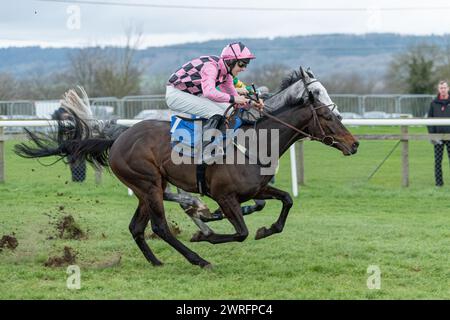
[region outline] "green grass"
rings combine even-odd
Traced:
[[[92,169],[83,185],[69,182],[69,169],[61,163],[48,167],[41,166],[37,161],[21,159],[12,153],[13,142],[6,143],[6,183],[0,185],[0,235],[15,233],[20,244],[15,251],[4,250],[0,254],[0,299],[94,299],[403,299],[450,299],[450,203],[448,186],[439,189],[434,187],[432,146],[427,142],[412,142],[410,150],[411,188],[401,188],[400,149],[396,150],[371,181],[366,179],[394,145],[396,141],[362,141],[358,154],[352,157],[345,157],[336,150],[311,142],[305,143],[306,186],[300,187],[300,197],[296,199],[283,233],[258,241],[252,238],[260,226],[269,226],[278,216],[281,206],[279,202],[269,201],[264,211],[245,218],[252,235],[244,242],[218,245],[187,242],[197,228],[177,205],[166,203],[166,212],[169,219],[177,222],[182,231],[179,239],[214,265],[214,270],[204,270],[191,265],[169,245],[159,240],[147,240],[156,254],[166,265],[156,268],[148,264],[129,234],[128,225],[137,204],[136,198],[127,196],[126,188],[111,175],[105,173],[102,186],[95,186]],[[49,256],[61,254],[65,244],[78,252],[78,264],[81,269],[81,290],[66,289],[66,268],[50,268],[42,266]],[[51,221],[65,214],[72,214],[83,229],[88,231],[88,238],[83,240],[46,240],[56,233]],[[290,190],[289,154],[282,159],[276,183],[280,189]],[[380,290],[369,290],[366,286],[368,265],[378,265],[382,273]],[[94,265],[113,259],[120,254],[123,258],[119,266],[100,270]],[[355,133],[396,132],[400,130],[389,128],[350,128]],[[217,232],[231,232],[232,228],[227,221],[210,224]],[[450,185],[449,166],[444,159],[444,180]],[[412,132],[423,132],[423,128],[413,128]],[[216,207],[211,201],[206,200],[211,207]],[[46,164],[52,159],[43,159]]]

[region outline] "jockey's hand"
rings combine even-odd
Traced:
[[[248,95],[249,93],[249,91],[244,87],[240,88],[236,88],[236,92],[237,91],[239,95]]]
[[[254,106],[261,111],[264,109],[264,103],[262,99],[258,99],[260,100],[257,102],[252,101],[253,106]]]
[[[235,103],[238,105],[243,105],[247,104],[250,100],[247,98],[243,96],[239,95],[234,97],[235,99]]]

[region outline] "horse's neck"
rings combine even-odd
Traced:
[[[304,89],[303,84],[299,81],[284,90],[267,101],[268,105],[270,105],[270,112],[278,111],[275,116],[279,119],[297,128],[303,126],[306,120],[302,113],[305,111],[298,108],[291,108],[287,106],[287,100],[294,95],[302,94]],[[280,156],[297,140],[302,137],[299,133],[288,127],[272,119],[266,117],[261,119],[257,126],[257,129],[265,129],[269,130],[274,129],[279,129],[279,139],[278,143],[279,147],[279,154]]]
[[[281,123],[272,119],[265,117],[260,120],[257,125],[256,129],[258,131],[262,129],[267,129],[269,138],[272,137],[272,129],[278,130],[279,137],[277,142],[278,144],[278,151],[280,156],[297,140],[303,136],[296,131]],[[295,107],[291,108],[287,106],[285,108],[275,115],[276,117],[284,122],[297,128],[301,128],[306,120],[302,114],[306,110]],[[270,139],[268,143],[270,143]]]
[[[267,100],[266,101],[266,102],[269,107],[269,112],[273,112],[280,109],[284,107],[286,103],[290,98],[303,96],[304,91],[305,89],[302,81],[298,81],[293,84],[287,88],[276,94]]]

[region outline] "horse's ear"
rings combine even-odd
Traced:
[[[308,83],[310,80],[310,78],[308,74],[303,68],[304,67],[300,66],[300,73],[302,77],[305,81],[306,82]]]
[[[310,102],[310,103],[314,103],[315,99],[314,94],[310,91],[308,91],[308,98]]]
[[[308,67],[306,71],[306,72],[311,78],[315,78],[315,76],[310,67]]]

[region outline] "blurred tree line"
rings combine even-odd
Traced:
[[[166,81],[170,74],[153,75],[149,76],[144,73],[146,66],[139,64],[136,59],[136,54],[142,34],[130,28],[126,32],[126,46],[119,48],[106,48],[92,47],[80,49],[69,56],[69,66],[67,70],[44,76],[44,72],[37,72],[24,79],[15,79],[12,75],[0,73],[0,100],[28,99],[33,100],[59,99],[65,91],[78,85],[83,85],[90,97],[103,97],[112,96],[120,98],[129,95],[152,94],[164,94]],[[361,74],[353,70],[347,73],[331,73],[318,75],[321,81],[330,93],[353,94],[365,94],[388,93],[432,94],[436,92],[436,85],[439,80],[445,80],[450,78],[450,46],[440,47],[423,43],[411,47],[393,57],[389,64],[385,76]],[[270,92],[276,92],[283,78],[285,78],[293,69],[283,64],[271,64],[249,70],[243,74],[241,79],[247,83],[268,87]]]
[[[34,100],[59,99],[65,91],[78,85],[83,86],[90,97],[105,97],[112,96],[120,98],[129,95],[139,95],[142,91],[141,84],[144,70],[144,66],[138,64],[135,58],[141,39],[141,33],[133,27],[128,27],[125,32],[126,38],[126,43],[124,47],[110,48],[91,47],[80,49],[69,55],[69,67],[65,70],[45,76],[43,72],[37,72],[24,79],[19,80],[8,74],[0,74],[0,100],[27,99]]]
[[[350,72],[348,73],[331,73],[327,75],[316,75],[331,94],[341,93],[352,94],[360,94],[381,93],[384,89],[382,80],[376,78],[372,76],[364,76],[355,72]],[[242,77],[243,81],[249,84],[253,82],[258,86],[264,86],[268,87],[270,92],[275,92],[278,90],[283,79],[290,74],[293,70],[287,66],[282,64],[272,64],[245,72]]]
[[[450,77],[450,46],[442,47],[425,43],[421,43],[411,47],[406,51],[395,56],[391,62],[386,77],[386,87],[390,92],[397,93],[424,94],[434,94],[437,90],[437,85],[440,80],[448,80]]]

